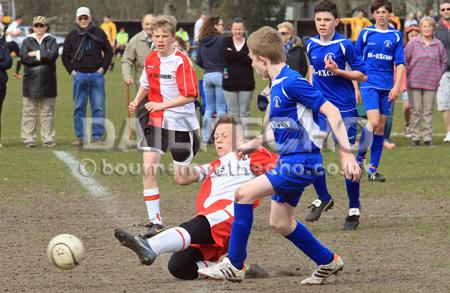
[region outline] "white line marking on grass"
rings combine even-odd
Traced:
[[[56,157],[65,163],[69,168],[72,174],[88,192],[90,196],[97,199],[101,201],[105,204],[107,212],[111,214],[118,222],[123,223],[128,222],[134,218],[126,215],[116,199],[110,196],[111,192],[107,188],[103,186],[93,178],[81,175],[87,173],[82,164],[72,155],[67,152],[63,151],[54,151]]]

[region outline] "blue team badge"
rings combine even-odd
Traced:
[[[392,46],[392,42],[390,40],[386,40],[385,42],[384,40],[384,45],[386,48],[390,48]]]
[[[325,56],[325,60],[331,60],[329,59],[334,60],[336,59],[336,58],[334,54],[332,53],[327,53]]]
[[[276,108],[280,108],[279,104],[281,103],[281,98],[277,96],[275,96],[273,100],[274,100],[274,107]]]

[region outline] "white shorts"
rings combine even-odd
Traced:
[[[439,111],[443,111],[450,110],[450,71],[447,71],[442,77],[440,81],[439,87],[437,91],[437,106]]]

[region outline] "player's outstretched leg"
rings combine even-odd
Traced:
[[[147,240],[139,236],[135,236],[130,233],[125,229],[117,228],[119,229],[115,229],[115,236],[120,242],[124,246],[134,251],[143,265],[151,265],[155,260],[157,255],[151,248]]]
[[[334,274],[336,274],[340,271],[343,270],[344,264],[343,259],[342,261],[341,257],[336,254],[334,254],[333,260],[328,264],[324,265],[320,265],[316,268],[311,276],[301,281],[302,286],[303,285],[319,285],[324,283],[327,278]]]

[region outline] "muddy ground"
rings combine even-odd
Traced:
[[[450,208],[446,199],[429,201],[425,198],[395,201],[376,198],[366,198],[361,227],[358,231],[343,231],[341,227],[345,211],[345,198],[338,198],[334,209],[325,214],[319,222],[308,225],[320,240],[341,255],[345,262],[344,271],[336,277],[331,277],[326,285],[318,287],[305,287],[300,285],[300,281],[312,272],[313,264],[293,247],[288,241],[272,232],[267,224],[269,204],[266,200],[256,213],[254,227],[249,245],[249,262],[258,264],[269,272],[270,277],[263,279],[249,279],[240,284],[200,280],[192,281],[181,281],[171,277],[166,268],[168,255],[161,256],[151,267],[140,266],[134,254],[120,245],[113,236],[114,227],[131,227],[131,231],[138,232],[142,229],[134,225],[143,221],[146,213],[140,196],[112,196],[98,200],[81,189],[71,194],[38,194],[2,195],[0,202],[0,291],[5,292],[205,292],[213,291],[290,292],[353,292],[448,292],[450,288],[450,267],[448,250],[450,246]],[[79,267],[68,271],[59,270],[47,261],[46,247],[49,240],[59,233],[71,233],[82,239],[86,249],[86,257]],[[194,201],[172,200],[167,196],[161,203],[167,226],[172,226],[188,219],[194,210]],[[303,219],[307,204],[305,199],[297,214]]]

